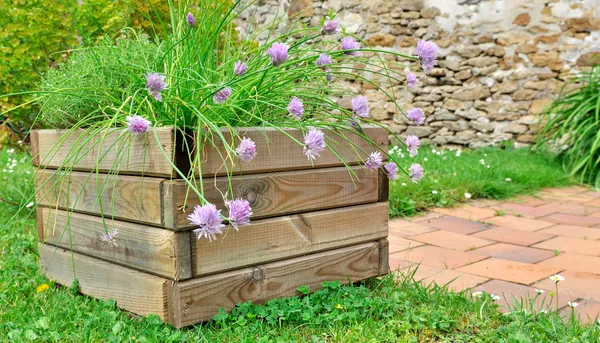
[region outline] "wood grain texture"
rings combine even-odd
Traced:
[[[47,208],[38,208],[38,226],[43,235],[41,239],[44,243],[63,247],[90,256],[102,259],[136,269],[175,280],[181,280],[191,278],[192,274],[191,270],[190,239],[189,232],[176,232],[144,225],[109,219],[103,220],[99,217]],[[115,245],[101,239],[102,235],[113,229],[118,230]]]
[[[379,197],[378,192],[378,173],[368,171],[362,166],[349,167],[357,178],[353,178],[347,167],[343,167],[303,170],[240,176],[236,176],[231,179],[231,195],[249,200],[253,211],[253,218],[256,219],[324,209],[341,207],[358,204],[377,202]],[[186,199],[187,184],[183,180],[165,181],[166,188],[162,193],[171,199],[166,200],[164,208],[166,212],[164,215],[166,227],[178,229],[189,227],[189,222],[187,217],[201,201],[193,193]],[[222,196],[227,191],[229,182],[226,176],[214,179],[210,178],[204,181],[204,197],[210,202],[223,209],[223,214],[227,215]],[[174,219],[172,225],[167,221]]]
[[[229,310],[238,303],[248,301],[261,303],[273,298],[286,296],[299,295],[297,288],[305,284],[312,292],[318,290],[323,282],[338,280],[345,284],[349,280],[353,282],[379,275],[379,242],[371,242],[343,248],[253,267],[175,283],[171,297],[170,309],[171,316],[168,321],[176,327],[183,327],[209,319],[222,308]]]
[[[42,271],[49,278],[66,287],[70,287],[75,277],[78,279],[81,293],[100,299],[112,299],[116,301],[117,306],[124,309],[140,315],[156,314],[165,321],[169,318],[167,302],[169,290],[173,281],[123,267],[104,261],[68,251],[64,249],[40,243],[38,246]],[[75,275],[73,269],[73,263],[75,268]]]
[[[380,256],[379,263],[379,275],[385,275],[389,273],[389,242],[387,239],[383,239],[379,241],[379,252]]]
[[[69,130],[35,130],[32,134],[32,146],[35,151],[34,158],[34,165],[52,169],[59,168],[86,171],[97,170],[101,172],[117,171],[122,174],[137,174],[161,176],[177,176],[171,164],[177,162],[175,146],[176,142],[175,133],[172,128],[156,128],[156,136],[153,129],[144,135],[132,135],[123,129],[114,129],[105,134],[100,134],[91,137],[80,130],[69,132]],[[179,163],[181,167],[187,174],[186,163]]]
[[[36,196],[38,204],[47,207],[57,207],[61,209],[69,209],[78,212],[97,215],[104,214],[104,218],[114,218],[162,226],[161,191],[161,183],[164,179],[157,178],[102,174],[83,172],[60,173],[52,170],[38,170],[35,176],[36,186],[38,190]]]
[[[117,129],[105,135],[98,134],[92,138],[81,130],[73,132],[66,130],[33,130],[31,136],[34,165],[52,169],[69,167],[73,170],[88,171],[97,169],[101,172],[117,171],[121,174],[157,176],[179,178],[178,174],[174,172],[171,162],[186,175],[189,169],[189,150],[183,143],[184,137],[171,128],[156,128],[156,137],[153,131],[145,135],[130,135],[125,130]],[[304,156],[301,145],[294,142],[291,138],[303,143],[303,132],[296,129],[250,128],[236,128],[237,132],[233,134],[225,129],[221,130],[224,140],[233,146],[237,145],[242,137],[248,137],[255,141],[258,153],[255,159],[250,163],[241,162],[238,157],[227,153],[222,139],[214,135],[205,137],[200,146],[203,176],[225,176],[228,170],[237,175],[292,170],[340,166],[345,165],[336,154],[350,165],[362,163],[368,154],[374,149],[364,137],[369,137],[371,143],[385,150],[388,145],[388,135],[386,130],[379,127],[366,125],[361,133],[339,130],[326,133],[327,148],[316,161],[311,162]],[[189,134],[184,138],[188,142],[194,141]]]
[[[202,174],[207,175],[225,175],[228,169],[238,173],[249,174],[288,170],[307,169],[340,166],[345,165],[334,152],[338,153],[344,161],[351,165],[362,163],[373,150],[368,141],[360,135],[366,135],[376,145],[385,151],[388,146],[388,134],[386,130],[380,127],[366,125],[362,134],[348,131],[325,132],[327,148],[316,161],[310,162],[303,153],[303,147],[291,140],[289,136],[298,141],[303,142],[303,132],[296,129],[287,129],[279,130],[271,128],[237,128],[237,134],[233,135],[226,131],[223,132],[225,139],[235,146],[243,136],[249,138],[255,142],[258,154],[251,163],[245,163],[234,157],[228,159],[224,162],[218,151],[225,152],[222,142],[213,137],[216,146],[206,143],[202,145],[203,153]]]
[[[224,231],[224,235],[219,237],[218,242],[210,242],[206,239],[192,240],[192,251],[195,277],[298,256],[375,240],[387,237],[388,231],[388,203],[376,203],[329,210],[305,213],[253,221],[249,225],[241,226],[239,232],[228,226]]]

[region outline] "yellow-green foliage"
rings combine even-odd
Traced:
[[[162,21],[169,22],[168,1],[163,0],[0,0],[0,95],[33,91],[40,78],[40,74],[68,57],[71,49],[80,46],[82,40],[87,39],[93,40],[102,35],[112,36],[125,27],[131,27],[138,30],[143,30],[151,34],[156,34],[152,24]],[[0,114],[25,128],[31,124],[37,112],[36,105],[31,102],[34,96],[30,94],[23,94],[0,98]]]

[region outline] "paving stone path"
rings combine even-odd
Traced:
[[[559,284],[558,305],[564,313],[572,313],[566,302],[579,302],[575,310],[583,322],[594,320],[600,313],[600,193],[578,186],[573,187],[545,189],[534,196],[523,196],[503,201],[479,200],[453,209],[437,208],[423,216],[411,218],[407,220],[397,219],[389,221],[390,263],[392,269],[411,270],[419,263],[414,278],[426,283],[448,284],[450,290],[459,291],[466,290],[470,292],[483,291],[501,296],[499,302],[503,310],[519,299],[536,297],[536,289],[546,291],[537,297],[537,306],[546,308],[551,301],[552,309],[556,309],[556,300],[551,295],[556,286],[548,277],[558,273],[566,279]]]

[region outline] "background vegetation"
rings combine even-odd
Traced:
[[[13,130],[25,133],[35,118],[38,108],[32,101],[34,97],[27,93],[35,89],[40,80],[40,75],[60,62],[65,61],[72,51],[87,41],[92,42],[105,35],[113,37],[125,26],[153,35],[160,34],[160,28],[153,26],[153,22],[164,21],[168,22],[168,1],[158,0],[60,0],[5,0],[0,2],[0,68],[0,94],[23,93],[17,96],[0,97],[0,122],[11,126]]]
[[[559,155],[567,171],[579,178],[581,182],[588,183],[600,188],[600,66],[596,66],[591,72],[585,72],[568,82],[572,84],[578,84],[582,86],[560,95],[545,112],[544,123],[539,132],[540,138],[539,147],[559,150]]]

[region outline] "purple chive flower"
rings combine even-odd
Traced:
[[[113,229],[101,235],[101,240],[108,243],[109,244],[116,247],[118,245],[116,239],[117,234],[118,236],[118,229]]]
[[[327,147],[324,140],[324,134],[321,130],[312,128],[304,137],[304,142],[305,146],[303,150],[305,154],[309,160],[315,159],[316,157],[320,157],[320,153]]]
[[[352,99],[351,98],[352,109],[353,113],[358,116],[364,118],[368,118],[369,116],[369,109],[368,98],[365,96],[360,95]]]
[[[320,67],[325,71],[328,65],[332,64],[332,60],[331,59],[327,54],[323,53],[322,53],[318,58],[316,61],[316,65]]]
[[[414,135],[408,135],[405,142],[407,146],[410,156],[413,157],[417,154],[420,141],[418,137]]]
[[[216,234],[222,234],[221,228],[226,226],[222,224],[223,219],[222,219],[220,214],[221,210],[217,210],[215,205],[210,203],[202,206],[198,205],[194,208],[193,213],[188,216],[188,219],[192,225],[199,227],[193,231],[198,234],[198,239],[205,237],[209,239],[209,241],[216,239]]]
[[[224,88],[215,93],[213,97],[213,102],[216,104],[222,104],[226,102],[229,98],[231,96],[232,90],[229,88]]]
[[[407,72],[405,78],[406,76],[406,84],[408,88],[414,88],[418,82],[417,76],[413,73],[411,72]]]
[[[326,77],[326,81],[330,82],[333,81],[333,75],[328,71],[326,74],[325,79]]]
[[[326,34],[334,34],[338,32],[339,32],[339,26],[337,22],[333,20],[326,20],[322,28],[322,31]]]
[[[408,118],[412,120],[415,124],[419,126],[423,124],[424,122],[424,114],[421,108],[412,108],[414,109],[410,109],[407,113]]]
[[[126,118],[129,131],[134,134],[141,134],[145,133],[149,130],[151,123],[150,121],[138,115],[134,115],[132,116],[127,116]]]
[[[241,76],[245,74],[247,70],[247,65],[241,61],[237,61],[234,67],[234,75],[239,76]]]
[[[236,150],[236,152],[240,158],[242,160],[245,162],[249,162],[255,158],[257,154],[255,142],[253,141],[249,138],[243,137],[243,138],[240,142]]]
[[[296,119],[300,119],[302,116],[304,112],[304,108],[303,104],[300,99],[299,99],[295,96],[294,96],[289,103],[288,107],[287,108],[290,114],[296,118]]]
[[[231,201],[225,201],[225,204],[228,209],[229,213],[229,222],[237,232],[238,228],[238,225],[244,225],[250,223],[250,218],[253,213],[249,202],[244,199],[238,198]]]
[[[427,73],[435,66],[437,62],[437,58],[438,46],[434,42],[430,41],[419,40],[417,44],[417,54],[421,61],[422,66],[423,70]]]
[[[285,45],[281,43],[275,43],[271,45],[271,46],[267,51],[270,57],[273,66],[278,66],[285,62],[287,60],[288,56],[288,47]]]
[[[370,154],[365,163],[365,168],[372,171],[376,170],[381,167],[383,162],[383,158],[380,152],[374,152]]]
[[[195,25],[195,19],[194,15],[190,12],[188,12],[186,19],[187,23],[190,27],[194,27]]]
[[[398,170],[398,169],[397,165],[393,162],[389,162],[385,164],[384,164],[383,168],[388,178],[392,180],[396,180],[398,176],[397,174]]]
[[[410,166],[409,171],[409,176],[412,180],[412,182],[416,183],[421,179],[423,178],[423,169],[421,165],[415,163]]]
[[[151,95],[158,101],[162,101],[162,96],[161,91],[167,88],[165,81],[165,76],[157,73],[147,73],[146,77],[147,83],[147,87],[149,91],[150,95]]]
[[[344,54],[351,56],[356,57],[360,55],[360,51],[347,51],[348,50],[355,50],[360,48],[360,45],[354,38],[350,37],[346,37],[341,40],[341,50],[346,51]]]

